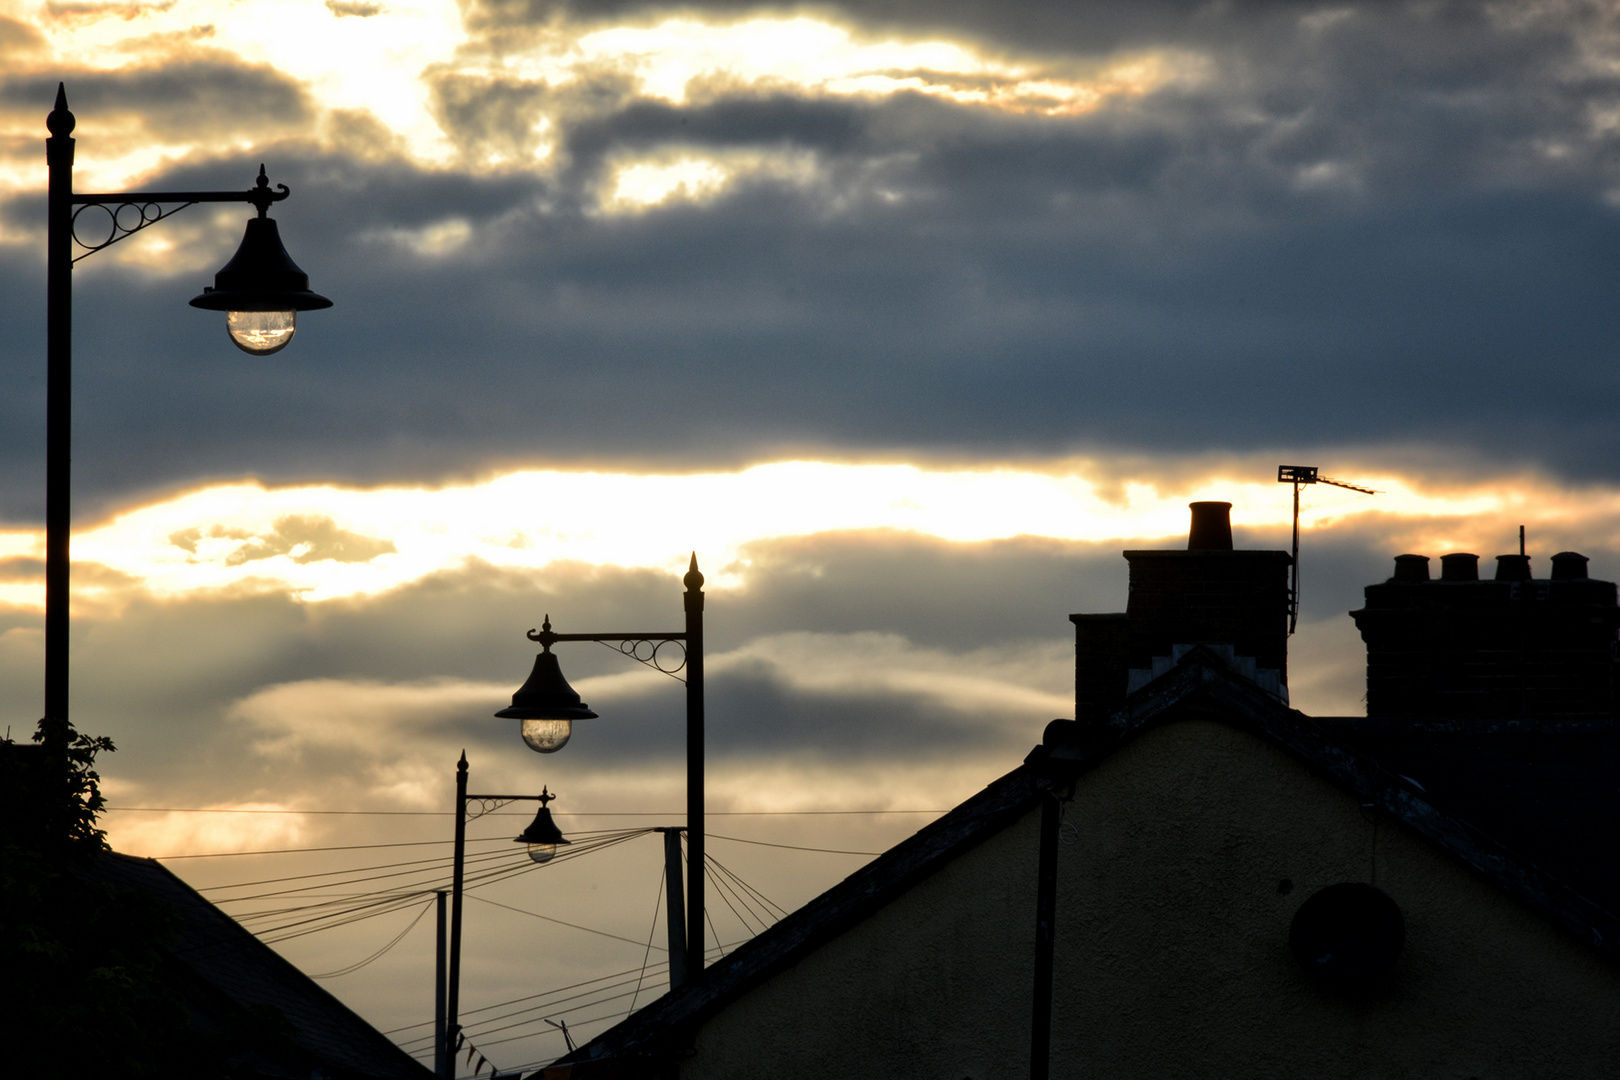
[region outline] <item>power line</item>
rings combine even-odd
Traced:
[[[707,839],[716,839],[776,848],[815,852],[852,855],[875,856],[883,854],[882,852],[859,851],[810,847],[769,842],[732,837],[713,834],[708,834]]]
[[[454,817],[454,811],[318,810],[243,808],[141,807],[107,806],[105,811],[130,812],[204,813],[376,816],[419,816]],[[950,808],[940,809],[900,809],[793,811],[708,811],[706,817],[739,816],[816,816],[918,814],[944,814]],[[588,812],[554,811],[555,816],[578,817],[651,817],[674,818],[685,815],[683,810],[631,812]],[[491,811],[487,816],[533,816],[523,811]]]
[[[354,850],[364,850],[413,846],[430,846],[448,844],[453,844],[454,840],[437,840],[433,841],[401,842],[378,844],[279,849],[152,856],[159,861],[200,858],[215,858],[263,855]]]
[[[380,949],[360,961],[337,970],[322,974],[311,974],[312,979],[324,979],[333,978],[348,974],[365,967],[395,947],[418,923],[435,904],[429,901],[418,913],[416,917],[397,935]]]
[[[375,844],[256,850],[250,851],[182,854],[150,856],[157,860],[227,857],[254,855],[327,852],[332,851],[378,849],[412,846],[426,846],[453,844],[454,839],[427,841],[381,843]],[[577,834],[585,836],[602,835],[623,830],[601,830],[595,833],[590,832]],[[476,842],[490,842],[503,838],[485,837]],[[632,830],[638,833],[648,830]],[[478,817],[490,816],[482,814]]]

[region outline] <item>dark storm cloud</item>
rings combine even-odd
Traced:
[[[75,134],[81,142],[107,126],[135,120],[148,138],[183,143],[235,135],[247,127],[262,137],[307,130],[314,116],[311,100],[301,83],[266,64],[248,64],[223,51],[188,47],[163,63],[110,70],[57,70],[47,73],[0,75],[0,109],[27,116],[37,114],[43,139],[43,118],[50,110],[59,81],[66,83],[70,105],[80,122]]]
[[[1107,456],[1394,444],[1591,476],[1614,476],[1617,323],[1611,283],[1620,278],[1615,131],[1602,118],[1620,107],[1620,84],[1604,69],[1601,9],[1492,20],[1477,6],[1371,4],[1328,10],[1287,5],[1093,6],[1070,14],[1078,36],[1048,35],[1077,64],[1122,49],[1178,49],[1208,67],[1199,77],[1075,118],[1016,115],[906,93],[879,99],[713,87],[684,106],[638,99],[621,74],[604,69],[559,86],[445,70],[431,77],[441,120],[466,153],[522,154],[554,138],[557,170],[471,175],[412,167],[373,138],[362,161],[287,141],[235,162],[177,169],[152,183],[238,186],[261,157],[296,196],[276,210],[290,251],[339,307],[304,317],[295,347],[268,362],[235,359],[212,319],[171,312],[202,283],[106,271],[80,276],[78,491],[85,506],[206,477],[417,481],[468,477],[515,463],[583,461],[660,468],[723,465],[794,453],[1004,458],[1085,450]],[[662,152],[807,154],[817,173],[802,184],[762,172],[705,204],[676,202],[634,215],[598,212],[614,162]],[[0,284],[8,290],[4,465],[16,476],[37,468],[41,283],[25,252],[0,252]],[[468,243],[439,250],[414,244],[413,231],[464,221]],[[971,25],[1037,26],[1060,16],[1053,7],[1020,7]],[[7,515],[39,512],[27,485],[7,488]],[[501,7],[503,20],[549,19],[555,10]],[[947,19],[930,8],[894,8],[896,18]],[[275,84],[298,116],[298,90]]]

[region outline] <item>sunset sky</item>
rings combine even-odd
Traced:
[[[31,733],[41,705],[44,467],[44,120],[61,80],[76,116],[78,190],[247,189],[261,164],[293,193],[273,211],[289,250],[334,308],[305,314],[284,353],[252,359],[230,346],[219,315],[186,307],[240,242],[246,206],[195,206],[75,269],[73,719],[120,748],[104,762],[114,846],[161,857],[298,849],[168,862],[201,887],[444,856],[455,756],[466,748],[480,790],[553,790],[570,836],[679,822],[683,776],[679,687],[597,646],[560,647],[564,671],[598,712],[554,758],[532,755],[494,713],[527,674],[534,648],[522,635],[549,613],[558,631],[680,628],[680,575],[694,550],[708,579],[711,810],[714,856],[785,908],[799,905],[876,853],[1018,763],[1049,719],[1072,712],[1071,612],[1123,610],[1126,548],[1184,545],[1188,500],[1231,500],[1240,547],[1287,548],[1291,505],[1275,466],[1306,463],[1380,493],[1305,489],[1302,623],[1290,646],[1293,704],[1318,715],[1360,712],[1364,650],[1346,613],[1403,551],[1509,553],[1523,524],[1537,576],[1560,549],[1588,554],[1594,577],[1620,576],[1620,5],[1612,3],[906,2],[787,4],[510,0],[0,0],[0,698],[13,738]],[[642,967],[659,887],[655,835],[491,885],[469,910],[468,1009]],[[431,1011],[431,917],[373,963],[324,984],[383,1029],[423,1022]],[[589,1037],[632,1002],[545,1007],[477,1037],[504,1070],[562,1053],[550,1016]],[[312,974],[339,971],[387,945],[422,908],[416,904],[277,946]],[[525,821],[506,815],[473,826],[497,864]],[[722,943],[746,937],[743,921],[711,899]]]

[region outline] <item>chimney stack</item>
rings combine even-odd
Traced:
[[[1231,666],[1286,703],[1287,623],[1290,555],[1285,551],[1234,550],[1228,501],[1191,502],[1191,520],[1186,550],[1125,550],[1130,573],[1127,611],[1120,613],[1070,615],[1076,629],[1076,718],[1085,724],[1099,723],[1121,707],[1129,694],[1170,669],[1191,646],[1208,645]]]
[[[1587,558],[1571,551],[1552,556],[1551,578],[1534,579],[1529,555],[1498,555],[1494,580],[1480,581],[1476,554],[1443,554],[1441,580],[1428,580],[1424,555],[1396,555],[1394,576],[1382,584],[1366,586],[1364,607],[1350,613],[1367,645],[1367,715],[1487,723],[1500,720],[1591,719],[1615,715],[1616,633],[1620,620],[1615,584],[1587,578]]]

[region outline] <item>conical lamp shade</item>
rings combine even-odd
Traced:
[[[581,701],[580,695],[568,684],[561,671],[555,655],[547,650],[537,655],[533,669],[527,681],[514,693],[511,706],[496,713],[496,717],[525,720],[570,720],[596,718],[597,714]]]
[[[266,217],[249,219],[243,240],[234,256],[215,276],[215,285],[190,301],[191,306],[209,310],[248,312],[316,310],[331,307],[333,301],[310,291],[308,277],[289,256],[281,242],[276,220]]]

